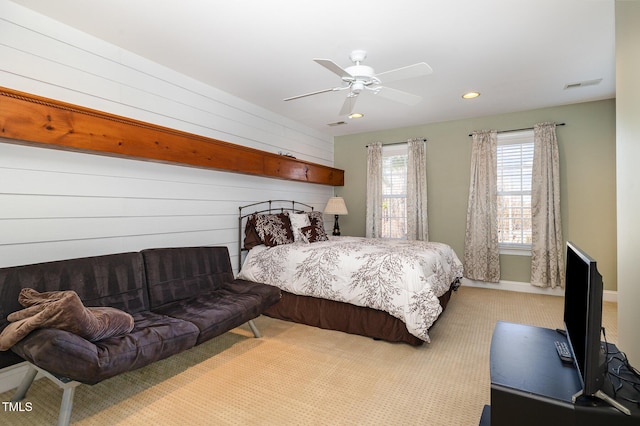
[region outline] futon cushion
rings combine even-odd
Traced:
[[[5,320],[9,314],[23,308],[18,301],[19,294],[23,288],[32,288],[40,292],[67,290],[74,290],[86,306],[104,306],[113,307],[132,314],[149,309],[142,254],[131,252],[33,264],[29,265],[0,268],[0,321]]]
[[[22,288],[32,288],[40,292],[64,290],[74,290],[86,306],[97,307],[112,307],[132,314],[149,310],[149,305],[141,253],[131,252],[64,260],[0,268],[0,331],[9,325],[8,315],[23,308],[17,300]],[[0,367],[5,367],[22,361],[13,352],[0,352]]]
[[[194,323],[200,331],[197,343],[201,343],[226,332],[246,322],[259,316],[267,308],[280,300],[280,290],[273,286],[241,280],[236,280],[235,282],[225,283],[222,288],[210,293],[186,300],[182,300],[165,306],[155,311],[160,313]]]
[[[167,304],[196,297],[202,294],[207,294],[222,287],[224,282],[233,281],[234,277],[227,247],[191,247],[189,248],[172,248],[150,249],[142,251],[148,283],[151,310],[155,310]]]
[[[50,328],[35,330],[12,347],[12,351],[36,365],[58,376],[88,384],[94,384],[122,373],[142,367],[190,348],[195,345],[199,331],[195,325],[189,322],[150,312],[133,314],[134,328],[130,333],[101,340],[93,343],[75,334],[62,330]]]

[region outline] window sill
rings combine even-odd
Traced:
[[[527,247],[528,248],[503,247],[500,247],[499,250],[499,254],[502,255],[528,256],[531,256],[531,248]]]

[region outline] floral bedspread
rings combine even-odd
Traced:
[[[452,248],[445,244],[432,242],[361,238],[357,237],[330,237],[329,241],[317,242],[309,244],[302,242],[267,247],[263,245],[254,247],[248,254],[238,278],[272,285],[290,293],[334,300],[385,311],[404,322],[409,332],[422,340],[429,342],[428,330],[442,311],[438,298],[462,278],[463,272],[462,264]]]

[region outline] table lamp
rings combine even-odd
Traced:
[[[325,207],[323,212],[326,214],[331,214],[335,215],[335,219],[333,231],[334,236],[340,236],[340,230],[338,220],[339,215],[347,215],[348,211],[344,201],[342,197],[331,197],[328,201]]]

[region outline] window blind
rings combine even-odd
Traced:
[[[497,168],[498,224],[499,244],[503,247],[531,246],[531,185],[534,144],[533,143],[533,132],[526,132],[530,134],[499,138],[497,150]]]

